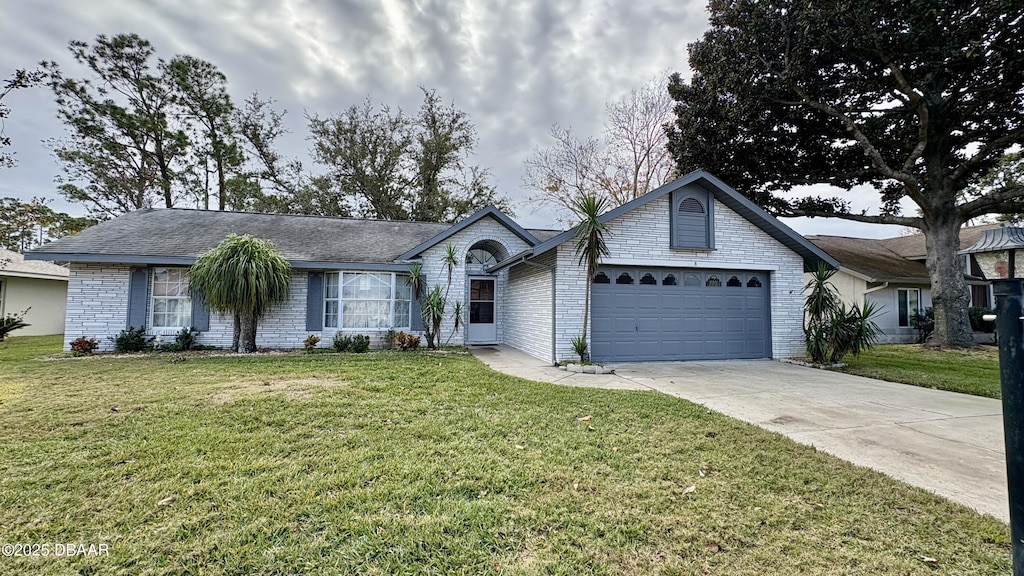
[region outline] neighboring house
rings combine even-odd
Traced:
[[[260,347],[298,348],[308,334],[319,335],[327,345],[337,332],[369,334],[377,342],[388,328],[421,332],[420,310],[405,281],[411,262],[421,262],[429,286],[449,284],[442,257],[450,243],[460,260],[452,275],[449,299],[465,303],[465,327],[455,334],[451,317],[442,325],[442,340],[457,344],[506,344],[549,362],[574,358],[570,339],[582,332],[586,278],[574,246],[573,231],[526,230],[494,207],[488,207],[454,225],[173,209],[152,209],[133,212],[36,249],[29,258],[71,261],[65,347],[77,336],[92,336],[108,347],[107,337],[127,327],[145,325],[149,333],[170,335],[188,324],[201,329],[200,344],[230,346],[232,318],[210,313],[187,292],[187,266],[230,233],[247,233],[273,241],[293,266],[290,300],[261,319],[257,342]],[[706,172],[697,171],[603,215],[610,252],[594,279],[590,343],[594,361],[625,361],[787,357],[803,355],[801,275],[821,263],[838,266],[831,257]]]
[[[925,263],[926,251],[924,234],[916,233],[911,235],[882,239],[872,239],[829,236],[810,236],[806,238],[840,262],[840,268],[832,280],[845,303],[859,305],[866,301],[873,303],[880,311],[875,321],[883,333],[881,341],[888,343],[917,342],[917,332],[912,326],[911,319],[915,311],[920,313],[931,306],[930,279]],[[993,302],[989,283],[983,280],[973,261],[965,255],[965,278],[971,290],[971,306],[991,307]],[[999,223],[961,228],[960,237],[961,248],[975,244],[985,230],[997,228]],[[805,281],[811,277],[805,274]]]
[[[25,261],[24,256],[16,252],[0,248],[0,317],[28,310],[24,320],[31,325],[11,333],[12,336],[28,336],[62,334],[64,331],[69,271],[66,267],[39,261]]]

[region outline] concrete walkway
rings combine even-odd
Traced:
[[[692,401],[719,412],[781,434],[851,462],[874,469],[1005,521],[1009,522],[1000,400],[991,399],[888,382],[767,360],[617,364],[615,375],[570,374],[506,346],[471,347],[472,354],[495,370],[529,379],[566,385],[612,389],[653,390]]]

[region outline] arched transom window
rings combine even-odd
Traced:
[[[473,244],[467,252],[466,257],[466,264],[471,265],[491,266],[507,258],[508,254],[504,247],[496,241],[492,240],[483,240]]]

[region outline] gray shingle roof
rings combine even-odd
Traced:
[[[162,264],[188,264],[204,252],[215,246],[230,233],[249,234],[272,241],[292,263],[354,263],[387,264],[412,248],[450,228],[449,224],[420,222],[336,218],[309,216],[177,209],[144,209],[132,212],[89,228],[77,235],[56,240],[28,253],[27,258],[35,260],[88,261]],[[559,233],[551,230],[529,230],[542,240]]]
[[[194,259],[223,240],[230,233],[249,234],[269,240],[292,262],[338,262],[383,263],[391,262],[403,252],[448,228],[446,224],[415,222],[333,218],[308,216],[210,211],[183,209],[145,209],[132,212],[89,228],[75,236],[60,239],[30,252],[30,258],[75,261],[90,261],[86,256],[122,257],[131,257],[124,261],[140,262],[146,259],[153,263],[172,262],[180,258]]]

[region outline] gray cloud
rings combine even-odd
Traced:
[[[85,73],[71,62],[65,46],[70,39],[91,41],[96,35],[134,32],[151,41],[162,59],[184,52],[213,62],[227,75],[232,95],[238,102],[254,91],[277,100],[292,133],[285,141],[285,153],[308,161],[303,112],[333,114],[367,97],[413,113],[423,99],[418,86],[436,89],[440,96],[468,113],[479,131],[477,163],[491,169],[500,192],[520,201],[528,194],[519,187],[523,163],[534,147],[548,145],[548,130],[553,123],[571,127],[580,135],[600,135],[606,102],[619,98],[663,71],[686,71],[686,45],[700,37],[707,25],[704,0],[654,0],[641,2],[532,0],[494,3],[475,0],[341,0],[153,0],[149,2],[36,0],[9,4],[0,23],[0,75],[41,60],[58,60],[71,75]],[[13,140],[20,166],[0,173],[0,196],[57,196],[52,180],[61,170],[41,141],[64,135],[49,94],[43,89],[14,93],[6,99],[13,111],[4,130]],[[555,226],[553,217],[518,204],[518,217],[529,226]],[[53,205],[72,212],[77,209],[59,201]]]

